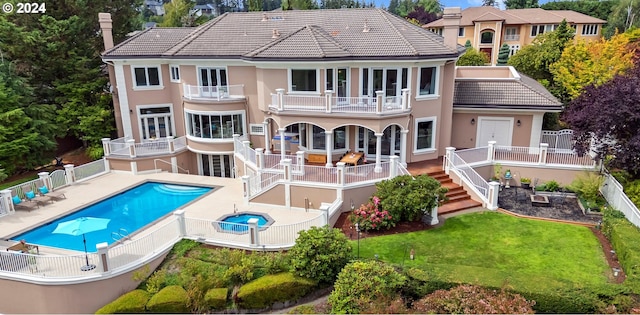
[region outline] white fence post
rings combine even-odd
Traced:
[[[241,177],[241,178],[243,186],[243,200],[245,205],[249,205],[250,193],[250,176],[246,175],[245,175]]]
[[[105,157],[103,157],[104,166],[105,168],[105,172],[110,172],[110,164],[109,160]]]
[[[258,170],[262,170],[264,167],[264,149],[262,148],[258,148],[254,151],[256,151],[256,162]]]
[[[300,175],[304,175],[305,165],[305,158],[304,160],[305,152],[303,151],[298,151],[296,152],[297,166],[297,171],[298,171],[302,174]]]
[[[486,207],[490,210],[496,210],[498,207],[498,197],[500,184],[497,182],[493,182],[493,181],[488,183],[489,187],[489,192],[488,197],[489,203]]]
[[[398,164],[398,156],[394,156],[396,155],[388,157],[390,161],[389,166],[390,170],[389,174],[389,179],[391,179],[397,176]]]
[[[452,159],[455,153],[456,148],[454,147],[446,147],[446,152],[444,164],[445,164],[444,167],[445,173],[448,175],[450,171],[450,168],[452,163]]]
[[[126,140],[126,144],[129,149],[129,153],[131,158],[132,158],[136,157],[135,142],[135,140],[133,139],[128,139],[130,140]]]
[[[540,150],[538,164],[544,165],[545,164],[546,164],[548,148],[549,145],[546,143],[541,143],[540,146]]]
[[[277,96],[277,100],[278,102],[277,107],[278,111],[283,111],[284,109],[283,99],[284,93],[284,89],[280,88],[281,89],[276,89]]]
[[[171,167],[172,173],[179,173],[179,171],[177,163],[177,157],[174,156],[170,158],[171,163]]]
[[[284,159],[280,161],[280,163],[283,167],[284,171],[284,180],[288,182],[291,182],[292,178],[291,170],[292,160],[290,159]]]
[[[102,266],[102,272],[105,273],[109,273],[109,261],[108,248],[108,244],[107,242],[104,242],[96,244],[97,253],[99,258],[100,265]]]
[[[487,159],[489,162],[493,162],[494,161],[495,151],[495,146],[497,142],[495,141],[489,141],[488,144],[488,148]]]
[[[385,96],[384,91],[376,91],[376,112],[377,114],[381,114],[383,109],[384,101]]]
[[[109,138],[102,138],[101,141],[102,141],[103,149],[103,155],[105,156],[109,156],[110,152],[110,143],[111,139]]]
[[[250,161],[250,141],[246,140],[244,140],[243,142],[242,140],[244,151],[243,149],[243,154],[245,157],[245,161]]]
[[[410,90],[411,89],[405,88],[401,90],[401,98],[402,110],[406,110],[411,108],[410,105]]]
[[[239,150],[242,148],[238,148],[237,144],[239,143],[239,139],[240,135],[238,134],[233,134],[234,152],[236,153],[240,153],[243,151]]]
[[[179,229],[179,233],[180,237],[183,237],[187,235],[186,230],[185,214],[185,210],[181,209],[173,212],[174,215],[178,221]]]
[[[326,106],[325,111],[327,113],[331,113],[332,109],[332,99],[333,91],[331,90],[326,90],[325,93],[325,102]]]
[[[249,225],[250,242],[251,246],[256,247],[260,245],[259,236],[258,219],[256,218],[252,218],[247,221],[248,227]]]
[[[15,211],[12,200],[11,191],[11,190],[6,189],[1,191],[0,192],[1,199],[0,202],[4,205],[0,208],[7,210],[7,214]]]
[[[337,164],[336,162],[337,172],[336,171],[337,178],[337,182],[338,186],[341,186],[345,184],[345,169],[346,163],[344,162],[338,162]]]
[[[52,185],[50,176],[48,172],[41,172],[39,173],[38,174],[39,178],[42,182],[44,186],[46,186],[48,190],[52,191]]]
[[[65,180],[67,185],[72,185],[76,182],[75,175],[74,165],[72,164],[66,164],[68,165],[64,165],[65,173]]]
[[[174,138],[174,136],[167,136],[166,138],[167,140],[169,153],[174,153],[175,149]]]

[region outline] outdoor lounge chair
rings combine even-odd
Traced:
[[[15,209],[18,210],[25,210],[30,211],[39,207],[38,203],[34,201],[30,200],[23,200],[20,198],[15,190],[12,190],[12,201]]]
[[[40,205],[46,205],[47,202],[53,202],[53,198],[46,196],[37,194],[34,192],[31,184],[27,184],[22,186],[22,190],[28,200],[34,201]]]
[[[53,200],[57,201],[62,199],[66,199],[65,193],[62,191],[50,191],[47,187],[42,181],[43,180],[39,180],[36,182],[36,186],[40,195],[49,197]]]

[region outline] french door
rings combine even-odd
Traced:
[[[229,178],[234,177],[233,166],[233,154],[198,154],[199,174],[206,176],[222,177]]]

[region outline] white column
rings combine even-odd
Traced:
[[[445,162],[444,168],[445,172],[447,175],[449,174],[453,156],[456,149],[455,147],[446,147],[446,152],[445,159],[444,164]]]
[[[304,156],[305,158],[305,152],[303,151],[297,151],[296,154],[297,163],[297,168],[296,170],[300,172],[303,176],[304,174],[304,169],[305,161]]]
[[[259,246],[260,245],[259,236],[258,219],[256,218],[252,218],[247,221],[249,228],[250,244],[255,247]]]
[[[109,138],[102,138],[101,141],[102,141],[103,149],[103,155],[105,156],[109,156],[110,152],[110,144],[109,146],[111,139]]]
[[[384,91],[376,91],[376,112],[377,114],[381,114],[383,110],[384,101],[385,97]]]
[[[277,96],[278,102],[277,106],[278,110],[278,111],[282,111],[284,108],[283,99],[284,93],[284,89],[280,88],[281,89],[276,89]]]
[[[406,159],[407,151],[407,137],[409,130],[407,129],[403,129],[405,130],[401,130],[400,152],[400,162],[405,168],[407,165]]]
[[[408,88],[404,88],[403,90],[402,88],[401,99],[402,110],[405,110],[410,109],[409,100],[409,90]]]
[[[290,159],[284,159],[280,161],[280,163],[283,167],[284,173],[284,180],[288,182],[291,182],[292,178],[291,167],[292,164],[292,160]]]
[[[109,264],[108,243],[106,242],[102,242],[96,244],[97,253],[99,257],[99,265],[103,268],[101,268],[103,273],[109,273]]]
[[[243,200],[245,205],[249,205],[250,191],[250,176],[246,175],[245,175],[241,177],[241,178],[243,186]]]
[[[390,160],[389,167],[390,167],[389,178],[391,179],[397,176],[397,173],[398,157],[394,155],[395,156],[390,156]]]
[[[490,162],[494,161],[495,151],[495,146],[497,142],[495,141],[489,141],[488,143],[488,147],[487,160]]]
[[[129,149],[129,153],[132,158],[136,157],[135,144],[135,140],[133,139],[128,139],[130,140],[126,140],[126,144]]]
[[[74,165],[72,164],[66,164],[68,165],[64,165],[65,173],[65,180],[67,185],[73,185],[75,182],[75,174]]]
[[[337,172],[337,180],[338,186],[341,186],[345,184],[345,169],[346,163],[342,162],[338,162],[337,164],[336,162]]]
[[[331,90],[326,90],[325,93],[325,107],[326,105],[325,112],[327,113],[331,113],[332,109],[332,105],[333,98],[332,100],[333,91]]]
[[[265,164],[264,161],[264,157],[263,148],[257,148],[255,149],[256,153],[256,165],[259,170],[263,169]]]
[[[12,200],[11,190],[6,189],[1,191],[0,190],[0,194],[1,200],[0,201],[3,205],[3,207],[2,208],[7,210],[7,213],[15,212]]]
[[[131,161],[130,164],[131,171],[133,175],[137,175],[138,173],[137,166],[137,162],[135,161]]]
[[[269,123],[268,121],[264,121],[263,124],[264,137],[265,147],[265,153],[270,154],[271,154],[270,136],[268,135],[270,134]]]
[[[286,153],[285,132],[286,129],[284,128],[279,128],[278,130],[280,138],[280,150],[281,160],[284,160],[285,158]]]
[[[238,134],[233,134],[234,152],[235,153],[242,153],[243,151],[236,145],[239,143],[239,139],[240,135]],[[243,158],[244,160],[244,157]]]
[[[539,160],[538,163],[541,164],[546,164],[548,148],[548,143],[541,143],[540,146]]]
[[[50,176],[48,172],[42,172],[38,173],[39,178],[47,189],[51,191],[53,190]]]
[[[179,173],[178,169],[177,160],[177,156],[176,158],[175,156],[170,158],[171,164],[172,173]]]
[[[168,136],[166,137],[168,145],[169,153],[174,153],[175,151],[174,136]]]
[[[376,158],[374,172],[379,173],[382,171],[381,164],[381,139],[383,135],[383,133],[375,133],[376,139]]]
[[[103,161],[105,166],[105,170],[106,172],[110,172],[110,164],[109,160],[105,157],[103,157]]]
[[[333,167],[332,158],[333,138],[332,136],[333,132],[331,131],[325,131],[325,146],[327,158],[326,167]]]
[[[185,214],[185,210],[181,209],[173,212],[174,217],[178,220],[179,232],[181,237],[187,236],[186,229]]]
[[[496,210],[498,207],[498,197],[500,184],[497,182],[491,181],[493,182],[489,182],[488,205],[486,205],[486,208],[490,210]]]

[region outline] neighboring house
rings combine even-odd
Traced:
[[[598,40],[602,35],[602,27],[606,21],[573,11],[567,10],[545,10],[538,8],[502,10],[494,7],[483,6],[479,7],[470,7],[463,10],[458,35],[458,43],[464,45],[468,39],[474,48],[487,54],[494,65],[497,61],[497,57],[501,46],[506,43],[510,48],[510,55],[514,54],[525,45],[530,44],[537,35],[554,30],[565,19],[576,31],[575,39]],[[441,35],[444,21],[440,19],[422,26]]]
[[[150,28],[114,47],[110,35],[111,22],[102,16],[101,20],[106,48],[102,59],[109,64],[118,133],[148,150],[158,138],[179,137],[186,150],[173,154],[172,161],[192,174],[227,177],[234,176],[234,134],[239,134],[256,148],[264,148],[267,154],[285,148],[287,154],[303,151],[306,158],[331,166],[348,151],[364,152],[368,163],[380,163],[395,154],[403,164],[436,159],[444,155],[448,146],[466,147],[485,146],[490,139],[503,145],[538,146],[544,112],[560,112],[560,103],[535,81],[520,75],[510,67],[455,68],[455,62],[464,51],[464,47],[458,44],[459,8],[445,9],[444,20],[448,22],[442,37],[383,10],[367,8],[330,10],[227,13],[197,28]],[[138,157],[118,157],[111,154],[112,168],[127,167]],[[137,170],[153,169],[153,160],[137,163]]]
[[[199,11],[200,15],[209,16],[215,16],[219,15],[218,8],[212,4],[202,4],[200,5],[195,5],[193,9],[195,11]]]
[[[162,0],[145,0],[144,2],[144,6],[151,11],[156,15],[161,16],[165,14],[165,12]]]

